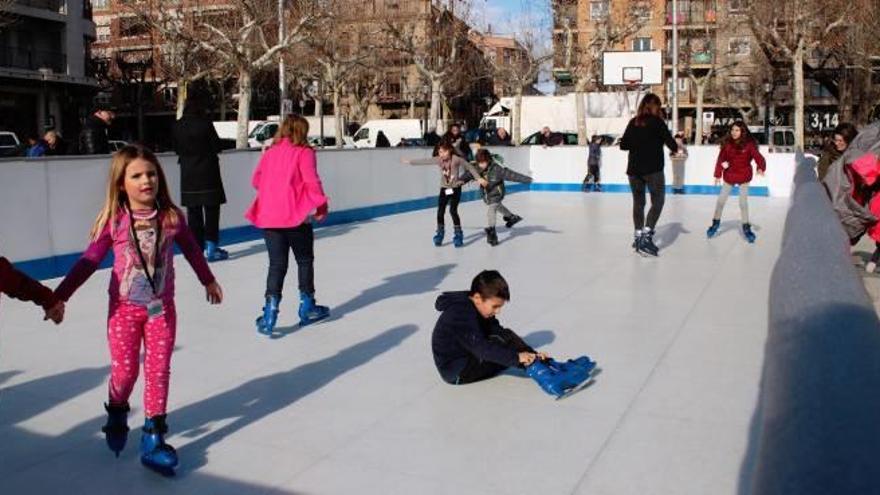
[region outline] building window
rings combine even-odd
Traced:
[[[591,1],[590,6],[590,19],[594,21],[598,21],[605,20],[608,15],[608,0],[602,0],[600,1]]]
[[[730,12],[743,12],[747,9],[748,5],[748,0],[729,0],[729,8]]]
[[[103,9],[107,8],[108,4],[108,0],[91,0],[91,4],[94,9]]]
[[[119,31],[121,37],[135,37],[144,36],[149,34],[148,26],[141,21],[141,20],[134,17],[128,17],[119,19]]]
[[[632,51],[652,51],[652,38],[646,37],[641,37],[632,39]]]
[[[687,77],[679,76],[678,81],[678,90],[679,94],[687,92],[689,87],[688,83],[689,81]],[[668,77],[666,83],[666,89],[668,94],[672,94],[673,85],[671,77]]]
[[[729,41],[729,54],[735,57],[743,56],[747,56],[751,53],[750,44],[750,38],[740,37],[742,38],[731,38]]]
[[[810,94],[811,98],[829,98],[833,96],[829,90],[823,85],[818,81],[810,79],[806,81]]]

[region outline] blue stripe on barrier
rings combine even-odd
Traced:
[[[561,192],[582,192],[582,183],[533,183],[530,187],[530,191]],[[721,186],[697,185],[688,185],[684,187],[684,194],[711,195],[715,195],[719,194],[721,190]],[[630,193],[631,190],[629,184],[602,184],[602,192],[615,193]],[[749,189],[749,195],[759,197],[769,197],[769,189],[765,186],[751,186]],[[671,186],[666,186],[667,194],[671,194],[673,191]],[[739,188],[735,185],[733,193],[737,193]]]
[[[397,214],[436,207],[437,201],[436,195],[417,199],[338,211],[331,211],[325,221],[315,226],[319,228],[360,221]],[[33,277],[40,280],[58,277],[65,275],[79,258],[82,253],[74,253],[13,263],[16,267]],[[261,229],[248,225],[223,229],[221,233],[222,244],[225,245],[261,239],[262,235]],[[462,192],[461,202],[480,200],[479,190],[471,190]],[[507,192],[512,193],[530,190],[527,184],[512,184],[507,186]],[[102,269],[112,266],[112,254],[100,264]]]

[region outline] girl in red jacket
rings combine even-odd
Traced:
[[[731,127],[730,132],[723,144],[718,157],[714,174],[716,186],[723,180],[723,185],[717,201],[714,216],[711,225],[707,231],[707,235],[710,239],[717,234],[723,209],[733,187],[739,185],[739,202],[741,213],[743,235],[749,243],[753,243],[756,237],[752,230],[749,222],[748,203],[748,192],[749,184],[753,177],[751,162],[757,163],[758,174],[763,176],[766,168],[766,161],[759,151],[756,143],[750,134],[744,122],[736,121]]]

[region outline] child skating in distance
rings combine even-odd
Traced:
[[[751,228],[749,217],[748,202],[749,184],[753,177],[752,161],[756,162],[758,175],[763,176],[766,168],[766,161],[759,151],[756,143],[750,134],[744,122],[738,120],[731,126],[729,134],[722,145],[716,164],[714,176],[716,185],[723,181],[722,188],[717,201],[712,223],[707,231],[707,237],[711,238],[716,235],[720,227],[720,220],[726,202],[734,186],[739,185],[739,203],[741,214],[743,234],[748,243],[755,243],[756,237]]]
[[[491,378],[508,368],[522,368],[548,393],[558,398],[579,387],[591,379],[596,363],[585,356],[562,363],[556,362],[545,353],[536,351],[514,332],[501,326],[496,317],[510,298],[509,286],[499,272],[486,270],[474,277],[469,291],[447,292],[440,295],[435,304],[436,309],[442,312],[435,326],[432,336],[432,350],[435,364],[443,380],[449,384],[462,385]]]
[[[488,224],[485,230],[488,243],[493,246],[498,244],[496,225],[497,215],[501,214],[507,228],[511,228],[523,218],[513,213],[502,204],[506,192],[504,182],[508,181],[528,184],[532,182],[531,177],[515,172],[496,163],[488,149],[479,149],[476,155],[477,167],[479,175],[474,177],[471,171],[465,172],[461,178],[464,183],[474,179],[481,179],[481,197],[487,205],[487,216]]]
[[[453,146],[447,142],[442,142],[438,148],[438,156],[426,159],[402,159],[403,163],[413,165],[438,165],[440,174],[440,191],[438,199],[437,220],[437,227],[433,240],[434,246],[441,246],[445,235],[445,213],[448,204],[454,227],[453,243],[456,248],[463,246],[463,235],[458,209],[461,197],[461,189],[463,182],[460,177],[461,170],[465,169],[470,172],[473,177],[478,177],[479,173],[474,166],[459,156],[455,155]],[[481,186],[488,184],[484,179],[477,179]]]
[[[582,186],[582,190],[586,192],[592,190],[598,192],[602,192],[600,173],[602,157],[602,148],[601,146],[602,140],[601,136],[593,135],[588,146],[588,172],[583,181]]]
[[[174,298],[173,244],[177,244],[205,288],[207,301],[218,305],[222,300],[222,290],[210,270],[201,249],[185,223],[184,214],[172,203],[164,173],[155,155],[144,147],[125,146],[113,155],[105,201],[91,231],[92,242],[54,293],[65,302],[96,270],[109,251],[113,251],[114,263],[110,277],[108,335],[111,363],[108,404],[104,405],[108,415],[103,431],[108,447],[118,455],[125,445],[128,431],[129,398],[138,376],[142,342],[145,348],[144,363],[144,409],[145,419],[140,445],[140,458],[144,465],[165,475],[173,475],[178,462],[176,451],[163,440],[167,431],[166,410],[169,389],[170,363],[175,341],[177,320]]]
[[[64,302],[57,298],[52,290],[17,269],[4,257],[0,257],[0,294],[6,294],[13,298],[25,301],[31,301],[42,307],[45,312],[44,320],[51,320],[58,325],[63,320],[65,307]]]

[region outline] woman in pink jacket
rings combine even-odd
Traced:
[[[256,227],[262,229],[269,257],[269,266],[263,314],[256,321],[258,332],[268,335],[272,335],[277,319],[284,280],[288,267],[288,253],[292,250],[298,266],[298,277],[300,296],[299,317],[301,326],[329,317],[329,308],[316,305],[314,283],[314,235],[309,216],[314,212],[314,219],[320,222],[327,218],[328,200],[323,191],[316,167],[316,153],[307,143],[309,123],[301,116],[292,116],[285,119],[275,136],[273,145],[265,151],[253,174],[252,183],[257,192],[256,198],[245,215]]]

